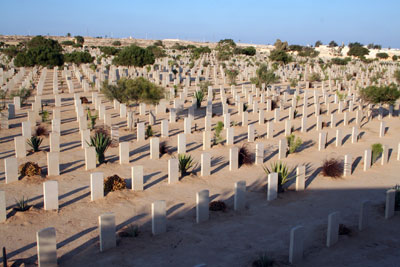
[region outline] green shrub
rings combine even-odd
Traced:
[[[196,104],[197,108],[200,108],[201,106],[201,102],[203,101],[204,97],[204,92],[200,90],[195,92]]]
[[[400,97],[400,91],[398,90],[398,86],[393,83],[387,86],[369,86],[365,88],[360,89],[359,94],[361,99],[371,104],[389,104],[393,105]]]
[[[282,64],[287,64],[292,61],[292,59],[290,55],[284,51],[276,49],[271,51],[269,58],[271,61],[278,62]]]
[[[302,141],[299,137],[296,138],[294,134],[290,134],[292,135],[286,137],[288,145],[288,154],[292,154],[296,152],[297,152],[298,148],[299,149],[303,142]]]
[[[387,59],[389,56],[387,53],[383,52],[382,53],[378,53],[376,54],[376,58],[383,59]]]
[[[184,154],[180,154],[178,155],[179,169],[181,174],[181,178],[182,178],[187,174],[189,169],[193,167],[194,165],[195,164],[191,155]]]
[[[90,145],[88,146],[95,147],[96,153],[97,163],[100,164],[104,163],[105,157],[105,153],[108,148],[111,144],[111,139],[109,135],[106,132],[102,131],[97,131],[94,136],[90,137],[90,143],[87,144]]]
[[[152,127],[151,125],[148,125],[145,132],[146,139],[147,139],[153,136],[153,132]]]
[[[264,172],[268,175],[271,173],[277,173],[278,175],[278,192],[284,192],[284,187],[283,189],[284,184],[291,180],[292,178],[288,177],[291,172],[287,166],[286,163],[280,161],[278,162],[272,163],[269,168],[264,165],[263,168]]]
[[[214,134],[213,143],[214,145],[218,144],[222,142],[222,138],[221,133],[224,127],[224,126],[223,122],[219,121],[218,123],[217,121],[217,124],[214,129]]]
[[[37,152],[41,150],[39,149],[41,144],[43,140],[43,139],[36,136],[32,136],[31,138],[27,140],[27,144],[33,149],[33,152]]]
[[[321,77],[319,73],[313,72],[315,73],[311,73],[308,78],[310,82],[317,82],[321,81]]]
[[[373,165],[381,155],[383,152],[383,148],[382,144],[378,143],[376,143],[371,146],[371,165]]]
[[[75,64],[79,65],[83,63],[91,63],[94,61],[94,57],[91,56],[90,53],[86,52],[75,51],[73,52],[64,54],[64,61],[67,62],[75,63]]]
[[[15,211],[16,210],[22,212],[26,211],[31,207],[28,204],[29,199],[24,197],[26,196],[21,196],[23,197],[19,199],[15,199],[16,205]]]
[[[121,46],[121,42],[117,40],[111,43],[113,44],[111,45],[116,46]]]
[[[130,66],[142,67],[150,64],[154,64],[155,60],[154,54],[149,50],[140,47],[135,45],[131,45],[131,46],[124,47],[116,56],[113,60],[113,65]]]

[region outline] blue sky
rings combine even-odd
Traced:
[[[319,39],[325,44],[334,39],[338,44],[358,41],[364,44],[375,43],[387,47],[400,48],[400,0],[322,0],[318,1],[306,0],[257,1],[253,0],[240,1],[214,0],[193,1],[169,0],[164,1],[92,0],[0,0],[1,13],[0,20],[0,34],[39,35],[65,35],[69,32],[73,35],[127,37],[155,39],[176,38],[200,41],[216,41],[226,38],[231,38],[238,42],[262,44],[273,43],[278,38],[291,44],[313,44]]]

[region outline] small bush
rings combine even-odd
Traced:
[[[181,178],[185,176],[188,172],[189,169],[193,167],[195,163],[193,160],[192,156],[190,155],[183,154],[179,154],[178,157],[179,165],[179,169],[181,173]]]
[[[37,164],[33,162],[27,162],[25,163],[20,165],[19,168],[19,173],[20,173],[22,177],[28,176],[29,177],[42,174],[41,173],[41,169],[38,164]]]
[[[288,154],[292,154],[295,153],[299,149],[303,142],[302,141],[299,137],[296,138],[294,134],[291,134],[291,135],[287,137],[288,149]]]
[[[268,267],[273,266],[274,262],[274,261],[267,256],[267,253],[262,253],[264,254],[259,255],[258,259],[256,260],[252,263],[252,267]]]
[[[200,90],[195,92],[196,104],[197,108],[200,108],[201,106],[201,102],[203,101],[204,97],[204,92]]]
[[[329,159],[325,159],[323,162],[322,167],[322,175],[330,177],[335,178],[341,177],[343,173],[343,168],[342,163],[340,160],[333,158]]]
[[[166,141],[162,142],[161,142],[159,146],[160,156],[163,156],[165,154],[170,154],[170,150],[169,152],[170,147],[168,145]]]
[[[213,144],[216,145],[222,142],[222,138],[221,133],[224,127],[224,126],[223,122],[219,121],[218,123],[217,121],[217,124],[214,129],[214,133]]]
[[[343,224],[339,224],[339,235],[349,235],[347,236],[351,235],[351,229],[350,229],[346,226]]]
[[[87,98],[85,97],[80,97],[81,103],[84,104],[89,104],[89,102]]]
[[[263,166],[263,168],[264,172],[268,175],[271,173],[277,173],[278,175],[278,193],[280,193],[284,192],[284,184],[291,180],[292,178],[288,177],[291,172],[285,163],[281,162],[276,162],[272,164],[271,163],[270,168]]]
[[[239,148],[238,160],[239,166],[239,167],[243,165],[243,164],[247,165],[251,165],[253,163],[252,160],[252,156],[249,150],[245,144]]]
[[[371,148],[372,153],[371,154],[371,165],[373,165],[381,155],[383,152],[383,148],[382,144],[378,143],[376,143],[372,145]]]
[[[105,129],[101,128],[97,130],[96,129],[95,135],[91,137],[90,138],[90,142],[87,144],[92,147],[95,147],[97,160],[98,164],[100,164],[104,163],[105,159],[105,153],[108,148],[111,144],[111,139],[108,133]]]
[[[44,126],[40,125],[35,129],[34,136],[48,136],[49,134],[47,128]]]
[[[118,235],[121,237],[137,237],[139,234],[140,233],[138,225],[132,224],[130,225],[129,225],[122,230],[120,231]]]
[[[222,201],[213,201],[209,203],[209,210],[212,211],[225,211],[226,209],[226,204]]]
[[[105,195],[109,193],[110,192],[124,189],[126,188],[126,184],[125,180],[121,178],[117,175],[112,175],[114,176],[110,176],[104,179],[104,193]]]
[[[40,116],[42,117],[42,122],[44,122],[48,121],[49,116],[49,112],[46,110],[44,110],[40,112]]]
[[[32,136],[31,138],[27,140],[27,144],[33,149],[33,152],[37,152],[41,150],[39,149],[41,144],[43,140],[43,139],[36,136]]]
[[[151,125],[148,125],[145,132],[146,139],[147,139],[153,136],[153,131]]]
[[[28,204],[28,198],[25,198],[24,196],[20,199],[15,199],[16,203],[16,207],[15,210],[18,211],[22,212],[26,211],[31,207]]]

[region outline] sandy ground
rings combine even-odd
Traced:
[[[90,201],[90,171],[85,171],[84,151],[81,147],[80,136],[73,108],[73,96],[65,93],[63,97],[61,136],[60,176],[24,178],[17,182],[5,185],[4,161],[0,161],[0,189],[6,192],[8,220],[0,225],[0,244],[7,248],[9,261],[18,266],[23,263],[30,265],[36,264],[36,231],[46,227],[56,227],[59,266],[192,266],[203,262],[210,266],[248,266],[264,251],[280,266],[288,265],[288,257],[290,228],[302,224],[306,229],[305,258],[299,266],[397,266],[400,259],[400,219],[399,212],[390,220],[384,220],[385,190],[399,183],[400,166],[396,158],[399,139],[399,117],[385,118],[388,130],[384,138],[378,138],[379,122],[376,118],[361,129],[362,139],[356,144],[351,144],[351,128],[354,124],[355,111],[350,113],[351,122],[349,126],[343,127],[343,114],[337,114],[338,127],[342,129],[345,141],[343,147],[335,148],[335,129],[325,128],[328,133],[328,148],[320,153],[317,148],[318,136],[315,126],[314,106],[310,106],[308,123],[310,130],[305,134],[299,133],[300,118],[295,119],[296,136],[301,137],[306,144],[301,152],[291,155],[284,161],[292,168],[302,164],[307,166],[307,189],[303,192],[295,192],[291,183],[288,191],[280,195],[276,201],[267,202],[266,188],[267,180],[261,166],[244,166],[236,171],[229,171],[229,147],[220,145],[208,150],[212,156],[212,176],[203,177],[199,176],[199,166],[194,170],[194,174],[184,177],[177,185],[167,185],[167,162],[170,156],[166,154],[158,160],[149,160],[149,141],[136,142],[134,134],[126,130],[126,122],[119,118],[118,112],[108,102],[108,111],[113,113],[113,123],[120,125],[120,141],[130,141],[130,164],[120,165],[118,161],[118,148],[110,148],[105,155],[108,162],[95,169],[104,173],[105,177],[115,174],[125,178],[130,186],[131,165],[143,165],[145,177],[145,191],[136,193],[129,189],[108,194],[105,198],[94,202]],[[135,238],[118,238],[118,247],[100,254],[98,240],[98,215],[111,211],[115,213],[118,230],[133,223],[139,226],[140,234]],[[225,212],[211,212],[209,221],[198,225],[195,221],[195,193],[208,188],[212,199],[225,201],[229,209]],[[352,154],[354,161],[354,174],[350,177],[335,179],[322,176],[320,170],[322,160],[332,156],[342,158],[346,154]],[[21,122],[27,119],[26,114],[28,107],[24,107],[10,123],[11,129],[0,131],[0,157],[3,159],[14,155],[14,137],[21,134]],[[328,214],[334,211],[341,211],[341,222],[352,230],[351,236],[340,236],[338,244],[331,248],[325,246]],[[364,173],[362,158],[364,151],[377,141],[392,148],[389,163],[383,166],[378,163]],[[167,233],[159,236],[151,236],[151,203],[156,200],[167,200]],[[284,138],[284,118],[289,114],[287,109],[281,112],[281,121],[275,125],[275,135],[273,139],[260,138],[256,141],[264,143],[266,166],[277,160],[278,139]],[[187,137],[187,150],[200,164],[205,107],[196,112],[197,131]],[[47,180],[58,180],[60,211],[43,211],[42,183]],[[244,179],[247,184],[247,209],[239,213],[233,211],[233,197],[234,183]],[[357,230],[359,208],[363,200],[370,200],[372,204],[370,228],[362,232]],[[46,168],[46,153],[49,149],[47,137],[41,146],[44,151],[29,155],[18,163],[33,161]],[[183,113],[179,122],[170,124],[170,138],[165,138],[176,155],[177,134],[183,131]],[[29,197],[32,210],[22,213],[14,213],[15,198]],[[247,127],[235,126],[235,146],[247,143]],[[52,99],[52,70],[48,70],[43,99]],[[261,136],[266,135],[266,125],[258,125],[258,115],[249,113],[249,123],[255,123],[256,132]],[[222,121],[222,107],[216,105],[212,122]],[[165,115],[157,115],[156,136],[160,136],[160,120],[169,117]],[[232,105],[231,121],[241,122],[241,118]],[[90,98],[91,94],[85,94],[74,77],[74,85],[78,92]],[[266,112],[266,119],[273,119],[273,112]],[[254,151],[255,143],[248,143],[249,150]],[[141,121],[148,121],[148,116],[138,116]],[[325,113],[323,121],[330,121]],[[297,111],[302,111],[302,100]],[[68,91],[64,82],[64,91]]]

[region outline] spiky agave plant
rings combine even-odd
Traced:
[[[28,198],[27,197],[26,199],[24,195],[21,199],[15,199],[16,205],[16,210],[19,211],[23,211],[21,212],[28,210],[29,208],[28,202]]]
[[[110,136],[103,132],[96,132],[94,136],[90,137],[90,143],[87,144],[90,146],[95,147],[97,160],[98,164],[100,164],[104,163],[105,157],[105,153],[108,148],[111,144],[111,140]]]
[[[39,149],[41,144],[43,140],[42,138],[36,136],[32,136],[31,138],[27,140],[27,144],[32,148],[34,152],[38,152],[40,149]]]
[[[184,154],[180,154],[178,155],[179,169],[181,173],[181,178],[185,176],[187,174],[188,170],[194,166],[194,162],[192,156],[190,155]]]
[[[196,99],[196,104],[197,108],[200,108],[201,106],[201,102],[203,101],[204,97],[204,92],[200,90],[199,90],[197,91],[196,91],[194,95]]]
[[[263,169],[267,175],[271,173],[277,173],[278,175],[278,192],[284,192],[283,185],[289,181],[290,180],[289,175],[291,171],[289,169],[286,164],[280,161],[278,162],[272,163],[269,169],[267,166],[263,166]]]

